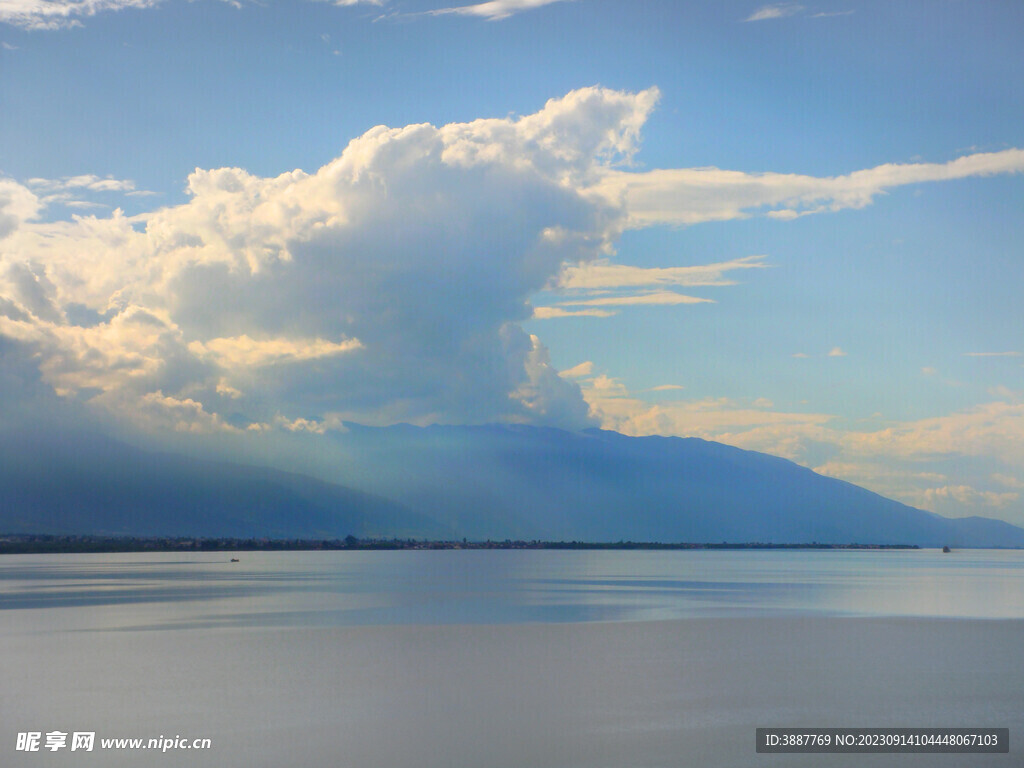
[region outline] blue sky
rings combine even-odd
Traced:
[[[1012,2],[618,3],[589,0],[498,2],[447,10],[443,2],[336,3],[321,1],[6,0],[0,4],[0,316],[8,404],[27,381],[98,419],[153,436],[231,434],[237,442],[319,438],[350,423],[511,421],[703,437],[780,455],[942,515],[984,514],[1024,525],[1024,319],[1018,298],[1024,281],[1024,171],[1023,6]]]

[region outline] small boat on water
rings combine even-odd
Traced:
[[[241,561],[237,558],[231,558],[230,562],[239,562]]]
[[[944,553],[951,553],[952,549],[948,546],[943,546],[942,551]]]

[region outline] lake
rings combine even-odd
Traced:
[[[1013,746],[1024,718],[1024,671],[1018,657],[1024,636],[1024,551],[867,550],[617,551],[444,550],[440,551],[179,553],[4,556],[0,561],[0,744],[6,765],[112,765],[475,766],[572,766],[600,768],[635,766],[932,765],[932,755],[755,755],[755,726],[1009,726],[1012,754],[975,756],[987,765],[1021,764]],[[96,732],[94,750],[17,751],[18,733],[33,733]],[[100,738],[137,738],[168,744],[209,737],[209,750],[101,748]]]

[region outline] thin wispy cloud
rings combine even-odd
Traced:
[[[706,303],[713,303],[713,300],[669,291],[656,292],[625,296],[617,296],[586,299],[572,299],[561,302],[561,306],[617,306],[640,305],[668,305]]]
[[[347,339],[340,342],[332,342],[321,338],[307,339],[274,338],[257,340],[244,335],[231,338],[217,338],[204,342],[194,341],[187,346],[199,359],[205,359],[227,368],[258,367],[320,359],[360,350],[364,346],[356,339]]]
[[[0,22],[31,30],[52,30],[81,25],[81,19],[90,17],[100,13],[133,8],[151,8],[159,4],[162,0],[4,0],[0,5]]]
[[[502,20],[516,14],[566,0],[491,0],[487,2],[472,5],[451,7],[428,11],[428,15],[437,15],[454,14],[480,17],[490,21]]]
[[[831,349],[826,353],[823,354],[824,357],[844,357],[848,355],[841,347],[837,346]],[[812,355],[805,352],[792,353],[791,357],[797,359],[808,359],[817,355]]]
[[[839,176],[821,177],[784,173],[751,173],[713,168],[661,169],[638,173],[610,168],[592,190],[615,200],[624,199],[631,219],[630,226],[637,228],[659,224],[682,225],[741,219],[760,214],[783,221],[806,215],[867,207],[879,195],[889,190],[908,185],[1024,172],[1024,149],[1013,148],[1001,151],[966,155],[944,163],[889,163]]]
[[[103,177],[89,174],[83,175],[63,177],[59,179],[32,178],[27,180],[26,184],[35,191],[41,193],[48,193],[72,190],[86,190],[96,192],[136,192],[134,180],[118,179],[109,176]]]
[[[594,365],[592,361],[585,361],[577,365],[559,372],[559,375],[565,378],[577,378],[591,375],[593,373]]]
[[[749,22],[762,21],[766,20],[777,19],[795,15],[803,10],[804,6],[794,3],[779,3],[766,5],[759,8],[742,21]]]
[[[851,15],[856,12],[853,10],[843,10],[845,11],[821,12],[814,13],[808,15],[808,18],[827,18]]]
[[[731,286],[736,282],[725,277],[726,273],[737,270],[766,268],[763,255],[754,255],[723,262],[698,266],[644,268],[610,263],[608,260],[567,266],[560,277],[558,287],[565,290],[582,289],[587,290],[633,288],[663,286]]]
[[[114,12],[129,9],[145,9],[154,8],[169,0],[1,0],[0,5],[0,22],[30,30],[55,30],[82,26],[83,20],[101,13]],[[381,5],[385,0],[313,0],[343,7],[365,4]],[[241,8],[243,4],[240,0],[220,0],[236,8]]]
[[[46,203],[60,203],[68,208],[84,210],[91,209],[108,209],[112,206],[106,204],[90,201],[67,198],[59,196],[45,198]]]
[[[596,309],[572,310],[567,310],[561,307],[555,306],[540,306],[533,309],[533,319],[549,319],[573,317],[592,317],[605,318],[614,316],[618,313],[612,311]]]
[[[999,352],[971,352],[965,353],[965,356],[972,357],[1019,357],[1023,354],[1018,351],[1003,351]]]
[[[953,502],[955,508],[969,508],[986,507],[1001,508],[1016,501],[1020,498],[1020,494],[1016,492],[998,492],[978,489],[967,484],[943,486],[925,489],[919,496],[918,506],[934,511],[941,509],[948,503]]]
[[[741,21],[746,22],[754,22],[779,19],[801,15],[805,18],[817,19],[851,15],[854,10],[826,11],[803,13],[805,6],[795,3],[776,3],[762,6]]]
[[[561,309],[565,307],[581,307],[648,305],[668,306],[681,304],[714,303],[711,299],[696,297],[665,289],[680,287],[719,287],[736,285],[735,281],[725,277],[730,271],[765,268],[764,256],[754,255],[711,264],[680,267],[637,267],[612,263],[607,259],[566,265],[553,288],[562,294],[562,298],[553,306],[537,308],[533,317],[544,318],[583,316],[583,312]],[[604,317],[615,313],[587,311],[587,316]]]
[[[992,480],[1005,487],[1020,489],[1024,489],[1024,482],[1013,476],[1000,473],[994,473],[989,476]]]
[[[127,179],[118,179],[111,176],[103,177],[91,174],[63,177],[58,179],[30,178],[24,183],[36,195],[43,206],[59,205],[75,209],[108,208],[113,206],[93,198],[113,194],[135,197],[150,196],[156,194],[150,191],[137,189],[134,181]]]

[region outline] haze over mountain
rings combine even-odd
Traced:
[[[94,434],[75,432],[59,435],[51,433],[6,433],[0,444],[0,531],[8,533],[94,534],[111,535],[301,538],[340,538],[348,535],[438,537],[449,535],[451,530],[396,503],[306,476],[271,469],[200,460],[171,454],[137,450],[129,445]]]
[[[354,427],[326,438],[339,449],[337,484],[276,470],[141,451],[110,439],[78,433],[67,435],[22,434],[0,445],[0,532],[19,532],[286,537],[398,536],[403,537],[619,541],[913,544],[924,546],[1024,546],[1024,531],[1004,522],[980,518],[949,519],[907,506],[776,457],[693,438],[633,437],[598,429],[577,432],[522,426]]]
[[[951,519],[904,505],[840,480],[822,476],[785,459],[695,438],[629,437],[612,431],[593,429],[576,432],[524,426],[457,426],[353,428],[335,439],[350,447],[347,481],[364,490],[386,495],[441,521],[470,537],[717,542],[911,543],[926,546],[1024,546],[1024,529],[980,517]]]

